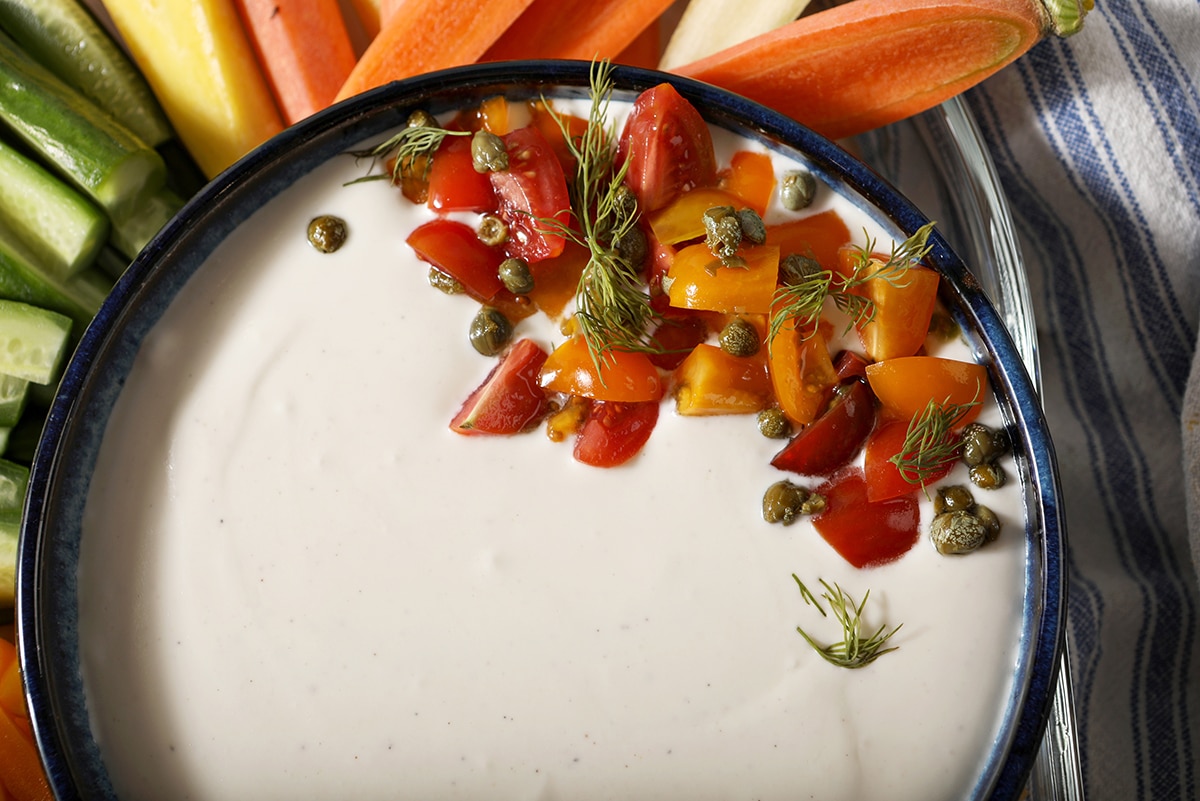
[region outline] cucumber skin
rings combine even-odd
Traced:
[[[59,279],[49,275],[31,260],[23,247],[12,239],[10,234],[0,229],[0,299],[14,300],[54,311],[69,317],[74,321],[73,332],[75,336],[81,335],[103,303],[112,282],[90,268],[69,279]]]
[[[32,253],[50,273],[66,278],[91,265],[109,237],[110,224],[106,215],[72,187],[4,142],[0,141],[0,219],[5,220],[13,233],[29,247]]]
[[[19,524],[29,479],[29,468],[7,459],[0,458],[0,524]]]
[[[0,375],[0,429],[11,429],[19,420],[27,404],[29,396],[29,381],[7,375]],[[0,448],[0,454],[4,450]]]
[[[30,58],[6,34],[0,34],[0,118],[23,141],[61,174],[103,208],[112,219],[123,219],[134,214],[143,197],[158,191],[165,184],[166,168],[159,154],[77,92]]]
[[[31,56],[64,81],[109,113],[150,147],[157,147],[174,137],[173,129],[148,84],[131,60],[85,6],[76,0],[0,0],[0,26]]]

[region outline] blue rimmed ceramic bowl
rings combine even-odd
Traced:
[[[36,735],[56,794],[60,799],[116,797],[91,723],[80,665],[78,574],[84,504],[107,422],[143,339],[210,254],[260,207],[321,165],[372,138],[403,126],[410,112],[419,108],[438,113],[470,106],[498,93],[511,97],[585,97],[589,90],[589,64],[566,62],[519,62],[470,67],[413,78],[357,97],[306,120],[262,146],[212,182],[155,238],[129,269],[86,334],[67,370],[51,411],[31,477],[18,567],[18,621],[22,663]],[[1012,432],[1028,520],[1023,542],[1025,579],[1017,659],[1013,667],[1010,696],[996,701],[1004,708],[1002,728],[973,783],[972,798],[1016,799],[1023,789],[1039,747],[1050,708],[1061,649],[1063,598],[1062,534],[1054,456],[1037,395],[1010,336],[970,270],[936,233],[928,261],[943,275],[942,298],[988,366],[991,382]],[[909,235],[927,222],[921,211],[845,150],[789,120],[744,99],[704,85],[645,70],[617,68],[615,99],[632,99],[636,93],[668,79],[715,126],[731,129],[774,148],[798,151],[827,183],[864,200],[883,226]]]

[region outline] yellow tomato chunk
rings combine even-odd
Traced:
[[[758,412],[772,403],[773,391],[768,373],[764,349],[754,356],[744,357],[734,356],[711,344],[703,343],[696,346],[675,371],[676,386],[675,395],[677,413],[687,416],[699,416]]]
[[[704,244],[696,244],[684,248],[677,253],[668,271],[670,305],[674,307],[730,313],[769,314],[778,278],[779,250],[773,246],[754,246],[742,248],[738,254],[744,261],[746,266],[727,266],[722,264]]]

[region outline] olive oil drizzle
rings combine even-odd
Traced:
[[[624,184],[626,166],[615,166],[616,129],[609,121],[608,112],[613,90],[610,61],[594,61],[589,74],[591,101],[586,127],[581,135],[571,136],[566,120],[547,104],[578,167],[569,185],[572,217],[578,222],[578,230],[555,219],[543,220],[542,224],[588,249],[589,257],[578,282],[576,294],[576,321],[598,371],[611,362],[612,351],[657,352],[648,335],[648,326],[657,316],[651,306],[649,295],[638,268],[618,247],[620,242],[641,233],[636,230],[639,214],[636,197]]]
[[[838,309],[849,317],[849,326],[866,324],[874,318],[875,306],[871,299],[852,291],[872,280],[879,279],[899,288],[906,284],[905,277],[909,268],[924,258],[931,248],[927,240],[936,223],[929,222],[903,242],[894,246],[887,260],[881,262],[873,256],[875,241],[868,235],[863,246],[857,247],[852,274],[845,276],[827,268],[810,272],[797,281],[776,289],[774,304],[779,310],[771,315],[768,337],[770,343],[786,328],[804,331],[806,338],[813,335],[827,299],[831,298]]]
[[[822,646],[801,627],[797,625],[797,631],[821,657],[833,665],[849,669],[857,669],[867,666],[886,653],[897,650],[898,646],[886,647],[892,636],[901,629],[902,623],[889,629],[885,624],[870,633],[864,632],[862,614],[870,595],[869,589],[858,603],[836,583],[831,584],[820,578],[823,589],[821,596],[829,605],[834,618],[842,627],[842,640]],[[815,606],[823,618],[828,616],[824,607],[820,601],[796,574],[792,575],[806,604]]]
[[[977,387],[974,398],[965,404],[952,404],[947,401],[941,402],[931,399],[921,413],[910,421],[900,453],[889,458],[907,482],[924,486],[931,477],[948,464],[958,459],[961,449],[961,442],[950,434],[970,409],[978,405],[981,388]]]

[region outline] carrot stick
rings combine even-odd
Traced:
[[[526,58],[613,59],[659,18],[672,3],[668,0],[535,0],[487,52],[481,60],[493,61]]]
[[[286,124],[292,124],[329,105],[355,65],[356,58],[338,0],[237,0],[238,9]]]
[[[6,791],[6,796],[23,801],[34,799],[51,799],[52,795],[35,746],[27,729],[18,724],[9,711],[0,707],[0,790]],[[14,645],[6,640],[0,640],[0,664],[6,665],[3,674],[16,670],[16,654]]]
[[[435,70],[476,62],[533,0],[405,0],[403,13],[396,13],[383,22],[379,35],[371,42],[335,98],[341,100],[392,81]]]
[[[619,53],[612,59],[614,63],[650,69],[656,68],[662,53],[663,44],[660,26],[656,23],[648,26],[631,42]]]
[[[678,74],[712,83],[770,106],[831,138],[846,137],[912,116],[964,91],[1018,58],[1046,34],[1072,34],[1082,20],[1083,7],[1077,7],[1076,27],[1038,0],[911,0],[902,4],[891,0],[855,0],[816,13],[674,70]]]
[[[361,25],[368,42],[374,39],[380,30],[381,10],[381,0],[349,0],[351,6]]]

